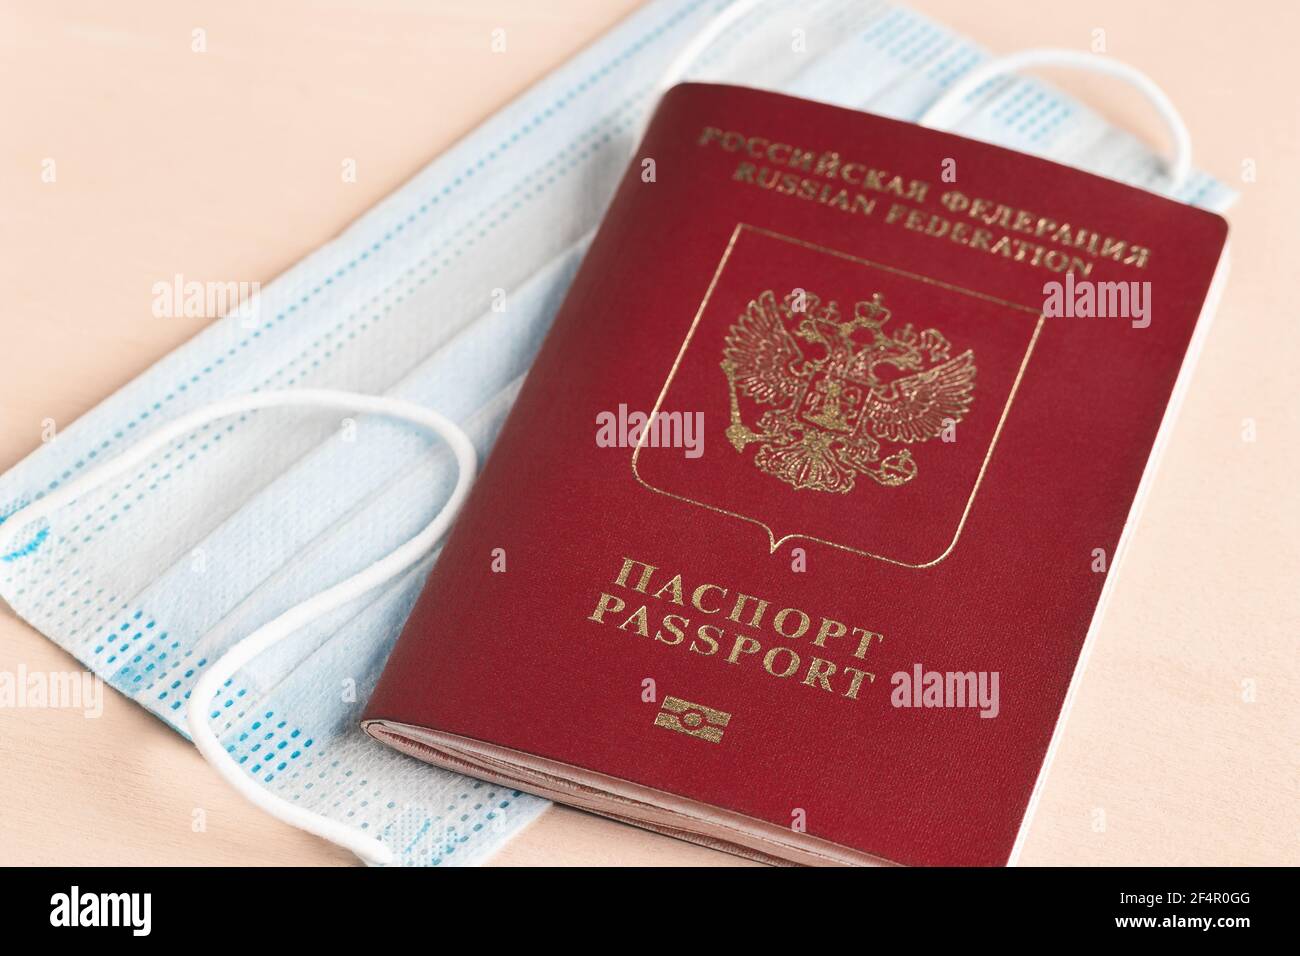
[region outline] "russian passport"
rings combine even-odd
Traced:
[[[1013,860],[1075,682],[1225,276],[1226,223],[1218,216],[1044,159],[870,114],[742,87],[686,83],[664,96],[368,705],[362,724],[372,736],[423,760],[643,827],[764,861],[821,864],[1003,865]]]

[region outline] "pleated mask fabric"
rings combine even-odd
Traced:
[[[656,0],[495,115],[334,240],[267,285],[250,306],[224,317],[116,393],[0,478],[0,517],[5,518],[117,454],[155,427],[208,402],[257,389],[328,388],[395,396],[428,406],[462,425],[485,456],[634,147],[657,82],[677,52],[726,4],[713,0]],[[366,416],[353,421],[289,410],[262,410],[206,426],[173,443],[141,468],[73,502],[46,525],[9,544],[0,562],[0,595],[32,625],[181,734],[188,695],[207,665],[237,640],[290,607],[380,558],[427,523],[452,489],[456,465],[440,443],[397,422]],[[356,726],[362,708],[436,553],[389,584],[316,621],[242,670],[212,707],[224,747],[262,787],[379,838],[405,866],[479,863],[545,808],[544,800],[427,766],[370,740]],[[900,6],[836,0],[801,4],[772,0],[708,50],[692,77],[759,86],[911,120],[987,54],[966,40]],[[1139,141],[1037,80],[1010,77],[975,91],[956,131],[1146,186],[1159,183],[1161,159]],[[1177,198],[1221,211],[1234,193],[1204,173],[1193,174]],[[808,52],[793,52],[792,31],[805,30]],[[502,705],[528,688],[502,687]]]

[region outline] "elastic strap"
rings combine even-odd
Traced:
[[[652,108],[669,89],[682,81],[686,74],[714,41],[759,4],[763,0],[735,0],[716,14],[696,33],[665,70],[657,84],[652,101]]]
[[[1143,72],[1130,65],[1107,56],[1066,49],[1034,48],[987,61],[966,74],[930,105],[917,122],[921,125],[937,129],[950,128],[964,108],[963,100],[982,85],[999,76],[1035,67],[1056,66],[1075,68],[1120,78],[1137,88],[1155,107],[1170,133],[1175,157],[1167,163],[1169,181],[1167,191],[1174,194],[1184,184],[1191,171],[1191,139],[1183,119],[1165,92]]]
[[[920,125],[938,129],[949,128],[962,111],[964,98],[989,80],[1002,75],[1041,66],[1064,66],[1117,77],[1135,86],[1155,107],[1170,132],[1175,156],[1168,164],[1169,176],[1168,193],[1176,193],[1185,182],[1191,172],[1191,139],[1183,119],[1165,92],[1144,73],[1129,64],[1101,55],[1066,49],[1032,48],[985,62],[966,74],[930,105],[918,121]],[[763,0],[736,0],[717,13],[696,33],[665,70],[656,87],[655,102],[670,88],[683,80],[688,72],[715,40],[752,11]]]
[[[243,665],[308,623],[406,571],[428,553],[447,530],[466,497],[477,467],[476,451],[466,434],[457,425],[428,408],[404,400],[325,389],[305,389],[252,393],[208,404],[154,431],[121,454],[11,516],[0,528],[0,554],[4,554],[16,533],[104,483],[132,469],[167,444],[216,419],[270,407],[307,406],[384,415],[417,424],[439,434],[453,450],[458,466],[457,482],[449,498],[430,523],[415,536],[358,573],[292,607],[235,644],[211,665],[192,690],[186,713],[188,729],[199,751],[225,780],[252,803],[285,822],[347,848],[368,863],[376,865],[391,863],[395,855],[375,837],[284,800],[256,783],[221,745],[208,720],[214,697]]]

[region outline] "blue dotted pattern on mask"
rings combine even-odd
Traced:
[[[940,89],[945,89],[975,66],[988,59],[986,54],[943,28],[917,19],[910,11],[895,10],[863,34],[863,40],[901,65],[912,67],[925,63],[923,75]],[[1072,105],[1042,86],[1014,77],[997,77],[983,83],[965,96],[965,102],[974,103],[982,99],[997,85],[1015,93],[1008,98],[1000,101],[989,115],[1026,142],[1039,143],[1049,138],[1061,124],[1078,112]]]
[[[172,678],[157,695],[157,699],[174,711],[181,708],[191,695],[186,685],[192,686],[194,676],[207,662],[205,657],[186,664],[195,655],[192,650],[178,656],[180,641],[170,638],[166,631],[155,633],[157,626],[154,620],[138,623],[145,614],[137,609],[132,618],[104,636],[94,650],[106,670],[124,660],[110,679],[113,685],[130,692],[146,680],[158,681],[157,672],[170,668]],[[305,306],[316,296],[352,272],[397,235],[436,205],[442,197],[447,195],[467,181],[490,160],[499,156],[541,125],[580,93],[592,86],[623,61],[698,7],[698,3],[687,7],[622,52],[594,74],[571,89],[548,108],[536,115],[457,177],[437,195],[429,197],[366,250],[335,271],[298,300],[276,315],[274,322],[279,323]],[[919,28],[909,27],[910,17],[895,11],[867,34],[868,38],[880,41],[889,54],[908,65],[951,42],[942,32],[922,23]],[[36,493],[35,498],[39,499],[97,458],[100,452],[127,436],[154,413],[162,410],[164,404],[185,393],[190,386],[226,363],[227,358],[235,357],[239,349],[245,348],[262,336],[262,329],[257,329],[188,380],[179,382],[161,401],[157,401],[124,426],[87,453],[57,479],[51,481],[46,490]],[[1041,123],[1033,138],[1041,138],[1070,115],[1069,108],[1040,93],[1023,103],[1031,90],[1023,89],[1010,102],[999,105],[998,114],[1009,124],[1019,124],[1017,131],[1023,133]],[[309,738],[295,744],[302,731],[295,729],[287,731],[287,736],[259,757],[263,762],[255,763],[252,770],[254,774],[265,772],[262,779],[268,783],[306,753],[313,743]],[[942,86],[947,85],[985,57],[978,50],[961,50],[937,60],[929,69],[931,77]],[[268,383],[305,358],[332,334],[340,330],[359,313],[353,313],[284,366]],[[35,552],[50,533],[47,527],[40,529],[28,544],[2,557],[3,561],[12,561]],[[526,193],[507,210],[479,229],[478,237],[483,238],[535,193]],[[178,448],[163,455],[164,461],[176,458],[173,469],[179,471],[186,463],[195,459],[199,451],[205,451],[211,446],[206,442],[183,458]],[[131,502],[122,502],[119,511],[104,518],[81,538],[81,544],[90,542],[94,531],[103,530],[109,522],[117,520],[119,514],[130,510]],[[276,731],[286,732],[288,721],[278,721],[273,729],[264,730],[262,740],[254,742],[257,747],[269,747]],[[609,142],[623,124],[617,124],[595,143],[578,155],[580,159]],[[246,696],[246,689],[231,691],[227,682],[228,697],[218,699],[222,707],[230,707]],[[408,292],[387,307],[383,313],[371,315],[362,325],[348,334],[348,340],[404,299]],[[333,355],[332,349],[312,361],[303,371],[288,379],[286,384],[292,384],[310,368],[319,367],[320,361]],[[373,304],[416,268],[432,258],[428,256],[372,299],[368,305]],[[1216,184],[1211,178],[1202,176],[1195,198],[1200,198]],[[153,481],[144,491],[157,489],[159,482],[169,479],[171,473],[164,473]],[[28,501],[24,498],[19,504],[9,507],[0,523]],[[107,501],[93,513],[84,517],[83,522],[92,520],[107,507]],[[439,271],[436,266],[413,288],[417,288]],[[1064,110],[1045,123],[1044,117],[1050,115],[1053,107]],[[220,441],[222,435],[220,431],[209,436],[212,442]],[[554,182],[558,176],[552,175],[537,192]],[[78,523],[67,537],[71,537],[84,528]],[[971,94],[972,99],[986,90],[987,84]],[[453,853],[455,848],[452,842],[445,850],[445,856]],[[250,760],[252,753],[244,753],[240,763]],[[236,423],[225,426],[224,433],[233,431]],[[122,494],[118,491],[108,501],[118,501]],[[455,257],[447,257],[441,265],[449,265]],[[190,438],[212,429],[210,424]],[[421,833],[437,821],[429,819]],[[555,164],[563,155],[562,151],[550,161]],[[160,467],[155,461],[148,470],[155,471]],[[263,720],[271,720],[274,712],[268,712]],[[75,554],[80,548],[74,545],[69,554]],[[145,495],[143,491],[136,495],[137,502]],[[331,348],[340,348],[347,342],[341,342]],[[237,422],[244,422],[248,416],[240,416]],[[508,800],[499,805],[503,810],[508,804]],[[81,609],[74,609],[71,613],[75,617]],[[256,730],[261,730],[264,725],[259,721]],[[62,599],[58,605],[62,607],[68,602]],[[640,93],[626,102],[633,103]],[[485,785],[475,783],[474,790]],[[269,756],[275,762],[265,763]],[[462,795],[462,799],[468,799],[469,793]],[[474,826],[475,831],[481,827],[481,823]],[[89,606],[91,598],[83,602]],[[116,599],[110,598],[104,606]],[[433,862],[442,862],[441,856]],[[596,131],[594,125],[588,133]]]
[[[320,749],[313,738],[270,709],[249,720],[242,712],[226,725],[237,727],[244,721],[242,729],[227,731],[236,735],[225,747],[232,758],[267,787],[287,773],[303,779],[301,790],[284,794],[295,803],[308,798],[316,811],[325,811],[364,830],[371,830],[371,820],[355,821],[385,797],[379,788],[371,789],[371,782]],[[416,831],[400,850],[401,854],[438,866],[474,835],[492,824],[523,794],[467,778],[455,799],[441,814],[424,816],[414,824],[405,827]],[[210,719],[218,719],[235,704],[234,697],[217,695],[221,705],[210,713]],[[386,816],[393,817],[402,809],[391,799],[382,806]],[[381,839],[397,825],[391,821],[380,832]],[[232,683],[227,681],[225,689],[228,695]]]
[[[935,50],[953,41],[950,35],[929,24],[919,24],[914,27],[900,31],[895,43],[887,49],[887,53],[896,60],[905,65],[911,65],[924,56],[932,54]]]
[[[0,556],[0,561],[11,562],[34,552],[49,535],[49,526],[40,528],[27,544],[13,551]],[[15,513],[30,504],[30,499],[24,497],[8,506],[0,517],[0,526]]]
[[[347,333],[346,339],[326,351],[297,374],[282,381],[276,381],[290,368],[302,361],[325,341],[342,330],[361,313],[359,309],[312,342],[310,346],[262,383],[261,387],[273,384],[281,387],[296,384],[306,372],[319,366],[322,359],[332,357],[334,348],[340,348],[404,301],[412,293],[438,274],[440,269],[450,264],[477,241],[502,224],[529,200],[535,197],[611,142],[620,131],[629,127],[635,121],[634,104],[647,93],[642,89],[628,97],[609,115],[587,129],[577,140],[566,146],[541,167],[541,171],[551,170],[546,178],[537,183],[534,178],[515,187],[515,192],[520,193],[509,207],[485,224],[467,223],[445,241],[444,245],[451,245],[477,225],[478,235],[466,237],[453,254],[445,257],[439,265],[431,268],[419,278],[412,287]],[[186,443],[211,430],[213,423],[204,426],[161,456],[162,462],[171,462],[169,470],[156,475],[160,461],[155,460],[144,470],[71,528],[66,537],[72,537],[82,531],[86,521],[99,521],[51,566],[44,569],[44,576],[49,577],[66,559],[77,555],[81,544],[89,543],[96,532],[103,530],[131,506],[130,502],[122,503],[117,511],[104,515],[106,509],[135,487],[135,483],[147,475],[151,476],[150,484],[135,494],[134,501],[140,502],[147,492],[154,490],[195,459],[199,452],[209,450],[209,442],[203,442],[196,451],[183,454]],[[441,194],[432,198],[431,204],[458,187],[489,159],[501,153],[546,118],[552,116],[579,92],[588,88],[610,73],[613,67],[637,48],[635,44],[573,88],[553,104],[536,115],[461,176],[457,176],[450,185],[443,187]],[[373,297],[367,305],[377,303],[395,286],[433,258],[431,252]],[[111,595],[90,613],[96,616],[118,599]],[[227,434],[233,432],[236,426],[248,419],[250,415],[242,415],[222,429]],[[690,11],[683,11],[659,28],[660,33]],[[43,535],[23,549],[27,554],[35,550],[44,539]],[[322,286],[317,286],[310,295],[304,296],[299,301],[303,303],[333,280],[328,277]],[[296,303],[276,317],[277,321],[297,308]],[[210,436],[211,442],[219,441],[223,435],[219,432]],[[81,608],[71,610],[71,617],[81,616]],[[28,589],[25,583],[17,592],[20,596]],[[412,221],[417,214],[411,212],[404,221]],[[601,133],[599,128],[609,124],[609,129]],[[245,339],[238,347],[245,347],[250,339]],[[169,393],[165,400],[174,399],[174,393]],[[42,605],[38,602],[32,610],[37,611]],[[252,334],[254,338],[260,335],[260,330]],[[581,149],[570,155],[581,144]],[[79,592],[74,588],[71,595]],[[391,237],[392,231],[385,238]]]
[[[436,195],[429,196],[366,250],[343,265],[308,292],[276,315],[269,325],[279,324],[339,279],[347,276],[406,228],[431,210],[444,198],[470,180],[490,162],[498,158],[523,139],[543,126],[545,122],[572,103],[577,97],[593,88],[632,57],[702,6],[706,0],[700,0],[682,8],[655,28],[632,43],[602,66],[565,92],[550,105],[536,114],[457,176]],[[262,329],[257,329],[199,372],[180,382],[160,401],[154,402],[149,409],[143,410],[122,429],[105,439],[57,479],[51,480],[46,489],[35,494],[38,500],[97,458],[99,454],[173,400],[214,370],[262,335]],[[521,199],[478,232],[479,239],[486,236],[489,229],[498,225],[524,204]],[[537,194],[569,171],[570,167],[563,168],[558,176],[551,176],[540,188],[525,190],[524,200]],[[598,148],[608,143],[623,124],[617,124],[593,145]],[[551,159],[551,163],[557,163],[575,144],[571,144]],[[577,154],[580,161],[594,150],[591,146]],[[645,96],[643,91],[629,98],[629,102]],[[239,317],[231,315],[225,321],[242,321]],[[442,266],[450,264],[452,257],[443,260]],[[40,542],[32,542],[31,547],[34,551]],[[199,431],[205,431],[212,426],[205,426]],[[234,430],[230,425],[225,431]],[[312,367],[320,363],[318,358]]]
[[[202,442],[196,450],[183,454],[185,444],[190,438],[182,439],[178,445],[160,456],[161,463],[171,462],[169,470],[155,475],[160,465],[159,459],[154,461],[134,479],[130,480],[71,527],[64,538],[77,539],[87,522],[97,522],[80,540],[74,540],[58,560],[44,569],[38,581],[52,576],[66,560],[78,554],[82,546],[92,540],[95,532],[102,530],[132,506],[130,502],[120,505],[120,510],[106,515],[102,513],[134,488],[136,481],[147,475],[151,478],[150,483],[134,495],[136,502],[194,461],[198,454],[209,449],[212,442],[219,441],[221,436],[217,434],[209,441]],[[618,132],[633,122],[633,115],[629,113],[603,132],[599,132],[600,123],[592,127],[586,135],[594,138],[570,158],[567,154],[572,147],[567,147],[542,168],[551,170],[544,180],[527,189],[506,209],[480,229],[480,237],[500,225],[529,199],[537,195],[608,144]],[[347,334],[348,341],[386,315],[415,291],[437,275],[442,266],[433,266],[420,276],[411,289],[397,296],[385,307],[362,321]],[[263,384],[291,385],[296,383],[304,372],[277,383],[276,378],[308,353],[304,352]],[[468,237],[442,265],[451,262],[476,242],[476,237]],[[360,313],[354,313],[329,332],[315,340],[309,350],[340,329]],[[92,614],[97,616],[117,601],[116,596],[109,596],[93,609]],[[233,431],[237,424],[246,420],[251,416],[244,415],[224,428],[227,433]],[[450,239],[449,243],[476,224],[465,225]],[[35,582],[25,582],[15,593],[22,595]],[[625,114],[636,97],[632,97],[619,108]],[[75,608],[69,613],[74,617],[80,616],[82,608]],[[75,588],[70,591],[58,589],[74,597],[79,591]],[[38,610],[42,605],[38,601],[32,610]],[[331,356],[333,351],[327,350],[323,357]],[[312,368],[320,363],[318,359],[312,363]],[[56,589],[51,589],[49,594],[53,595]],[[381,298],[384,292],[374,298]]]
[[[1030,141],[1039,142],[1066,119],[1075,114],[1076,110],[1041,86],[1023,82],[1013,95],[1000,101],[990,115],[1022,136],[1029,134]]]
[[[138,693],[146,680],[158,687],[163,672],[170,678],[157,693],[157,704],[175,712],[184,707],[197,673],[208,662],[204,657],[187,664],[194,656],[193,649],[180,653],[180,641],[159,628],[155,619],[146,616],[143,610],[136,610],[129,619],[113,626],[102,626],[96,630],[100,637],[92,652],[99,660],[101,671],[111,674],[108,682],[129,694]],[[631,56],[652,42],[702,5],[703,0],[683,8],[652,31],[640,38],[523,125],[454,179],[437,195],[429,197],[366,250],[339,268],[308,292],[276,315],[271,325],[281,323],[338,280],[344,278],[420,217],[428,213],[441,199],[471,179],[477,171],[512,147],[584,92],[608,76]],[[266,785],[309,754],[315,742],[311,737],[303,737],[300,728],[290,728],[287,720],[274,721],[274,711],[266,711],[263,717],[253,722],[250,730],[242,733],[238,742],[228,747],[242,765],[254,760],[249,770]],[[417,834],[404,849],[410,854],[418,842],[432,832],[444,834],[436,846],[432,864],[438,865],[455,852],[457,845],[469,839],[470,835],[498,818],[500,813],[522,794],[517,791],[499,792],[495,789],[480,793],[487,785],[467,779],[467,789],[458,798],[463,803],[475,798],[468,811],[462,810],[457,817],[430,818],[424,821]],[[612,123],[646,93],[640,91],[627,99],[613,114],[591,127],[583,136],[556,154],[543,169],[563,163],[540,183],[528,189],[516,188],[519,193],[513,204],[485,224],[479,224],[477,236],[470,236],[464,246],[487,236],[490,231],[505,221],[526,202],[554,183],[572,168],[609,143],[617,133],[630,124],[630,117]],[[125,438],[166,405],[187,392],[191,386],[223,366],[230,359],[262,337],[263,331],[259,327],[187,380],[179,382],[159,401],[154,402],[111,436],[104,439],[33,497],[39,499],[94,461],[115,442]],[[150,474],[150,484],[136,494],[135,501],[141,500],[147,491],[152,491],[204,451],[250,416],[242,415],[235,421],[215,430],[213,424],[204,426],[161,456],[163,462],[172,462],[169,470],[157,475],[160,464],[157,460],[137,475],[135,482]],[[91,513],[86,515],[63,536],[71,546],[44,574],[47,578],[92,539],[95,532],[103,530],[132,506],[122,496],[134,486],[134,480],[116,492]],[[381,313],[373,314],[361,326],[350,331],[346,339],[351,340],[371,322],[375,321],[438,272],[438,268],[448,266],[464,247],[454,255],[444,258],[440,266],[429,270],[416,286],[399,296]],[[50,528],[42,527],[28,543],[0,560],[13,561],[36,551],[49,536]],[[282,376],[287,369],[302,361],[330,335],[346,326],[359,313],[353,313],[279,370],[276,376]],[[229,680],[224,689],[226,697],[217,696],[221,708],[212,712],[218,717],[222,709],[232,707],[247,695],[247,689],[232,689]],[[427,256],[369,301],[368,305],[375,303],[405,277],[430,260],[431,256]],[[208,439],[186,455],[183,448],[188,441],[206,434]],[[25,497],[7,509],[0,522],[31,500]],[[566,163],[566,154],[591,137],[596,137]],[[332,356],[332,350],[326,350],[321,356],[313,360],[308,368],[318,367],[323,359]],[[120,502],[118,510],[105,516],[103,512],[112,502]],[[101,603],[96,614],[118,599],[111,597]],[[306,372],[301,372],[289,378],[284,384],[292,384]],[[456,822],[464,824],[466,832],[457,836]],[[468,224],[447,242],[452,241],[475,224]],[[343,779],[351,778],[353,770],[342,770]],[[600,136],[595,135],[603,124],[610,127]],[[71,609],[71,617],[79,616],[83,608]],[[449,814],[454,814],[458,808],[454,804],[446,809]],[[67,606],[68,598],[58,601],[59,608]],[[358,810],[348,809],[345,816],[353,817]],[[248,752],[239,753],[239,745],[247,745]],[[360,803],[362,810],[370,805],[364,798]],[[473,814],[482,812],[482,819],[473,820]],[[312,789],[317,784],[308,781],[305,789]],[[359,825],[364,829],[371,827],[368,820]],[[348,791],[343,797],[351,799],[355,791]],[[83,604],[88,607],[94,598],[86,598]],[[329,769],[339,770],[338,762],[334,762]],[[53,597],[55,589],[51,588],[45,597]],[[17,590],[20,595],[28,590],[25,586]],[[312,762],[307,760],[304,767],[311,768]],[[87,528],[87,522],[99,522]],[[274,375],[265,385],[276,380]],[[341,804],[337,800],[334,805],[337,809]],[[335,349],[347,343],[340,342]],[[395,809],[390,803],[387,809]],[[276,733],[283,735],[277,740]]]
[[[933,60],[923,74],[941,90],[945,89],[975,66],[988,59],[988,55],[970,43],[906,10],[895,9],[863,34],[863,40],[903,65],[912,66],[927,59]],[[1063,124],[1080,114],[1080,107],[1041,83],[1016,76],[993,77],[965,95],[964,102],[971,104],[984,101],[995,87],[1004,91],[989,117],[999,121],[1007,136],[1006,145],[1048,147]],[[1211,193],[1225,189],[1210,175],[1194,171],[1177,195],[1179,199],[1193,205],[1201,205]],[[1135,168],[1125,174],[1137,182],[1155,183],[1164,174],[1154,165],[1149,169]]]
[[[317,740],[274,710],[265,710],[252,717],[239,707],[248,692],[227,680],[215,698],[209,720],[226,719],[226,729],[220,733],[232,758],[263,785],[272,786],[285,773],[302,775],[301,791],[285,791],[284,796],[295,802],[316,796],[315,807],[349,821],[369,811],[385,796],[379,788],[367,793],[369,782],[320,750]],[[401,852],[431,865],[441,865],[477,833],[492,825],[523,792],[499,788],[466,778],[464,788],[442,814],[423,817]],[[109,683],[129,692],[180,647],[141,610],[136,611],[106,634],[91,652],[101,660],[96,670],[110,674]],[[186,665],[195,652],[187,650],[176,665],[184,672],[156,694],[157,705],[177,712],[186,705],[197,673],[207,662],[205,657]],[[142,663],[149,652],[156,652],[156,662]],[[365,831],[371,828],[370,819],[355,824]],[[387,800],[384,815],[398,806]],[[110,666],[125,659],[115,672]],[[383,832],[395,825],[390,820]]]

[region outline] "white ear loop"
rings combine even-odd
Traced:
[[[673,86],[682,81],[688,71],[716,39],[757,6],[763,0],[737,0],[721,10],[697,32],[673,60],[662,75],[655,89],[653,99],[654,104]]]
[[[1175,156],[1168,164],[1169,182],[1166,192],[1175,193],[1184,184],[1191,171],[1191,139],[1183,119],[1165,92],[1145,74],[1131,65],[1100,55],[1065,49],[1035,48],[993,59],[970,71],[931,104],[918,121],[920,125],[940,129],[951,126],[962,110],[963,98],[994,77],[1034,67],[1047,66],[1066,66],[1117,77],[1135,86],[1155,107],[1170,132]]]
[[[1175,156],[1168,164],[1170,181],[1167,187],[1168,193],[1176,193],[1191,173],[1191,138],[1183,119],[1165,92],[1144,73],[1129,64],[1101,55],[1066,49],[1034,48],[990,60],[969,72],[930,105],[917,122],[926,127],[940,129],[951,125],[961,110],[961,101],[978,87],[994,77],[1039,66],[1066,66],[1117,77],[1131,83],[1154,105],[1170,132]],[[655,89],[655,101],[684,78],[689,70],[715,40],[755,8],[763,0],[736,0],[716,14],[677,55],[665,71]]]
[[[210,403],[154,431],[116,457],[11,516],[0,528],[0,554],[5,554],[16,532],[139,464],[163,446],[213,420],[258,409],[300,405],[386,415],[421,425],[440,435],[452,448],[459,468],[456,484],[446,504],[423,530],[378,561],[349,578],[292,607],[235,644],[209,667],[192,691],[186,713],[188,728],[199,751],[228,783],[251,802],[281,820],[346,848],[368,863],[382,866],[394,859],[391,849],[360,831],[296,805],[259,786],[222,747],[207,721],[212,702],[227,680],[245,664],[304,625],[402,573],[428,553],[446,531],[465,500],[478,463],[473,444],[458,426],[428,408],[404,400],[325,389],[305,389],[253,393]]]
[[[196,747],[223,778],[253,804],[285,822],[344,847],[374,866],[392,863],[393,852],[381,842],[353,828],[296,805],[257,785],[221,746],[207,719],[208,707],[227,680],[245,664],[303,626],[407,570],[431,549],[447,530],[465,500],[478,463],[474,447],[460,427],[428,408],[402,400],[327,389],[306,389],[254,393],[210,403],[158,429],[120,455],[9,517],[0,528],[0,554],[18,531],[135,466],[163,446],[216,419],[263,408],[298,405],[366,412],[403,419],[430,429],[447,441],[457,458],[458,480],[448,501],[423,530],[383,558],[349,578],[301,602],[247,636],[216,660],[194,687],[185,715]],[[934,129],[951,120],[961,98],[994,76],[1036,65],[1076,66],[1118,76],[1133,83],[1154,103],[1173,135],[1176,153],[1171,172],[1170,192],[1182,185],[1190,171],[1190,137],[1180,115],[1163,91],[1141,72],[1126,64],[1071,50],[1034,49],[987,62],[964,77],[930,106],[918,122]],[[738,0],[719,12],[673,60],[656,87],[656,99],[679,81],[714,40],[762,1]]]

